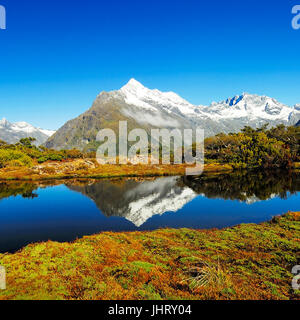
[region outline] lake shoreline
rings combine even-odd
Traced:
[[[0,254],[0,264],[7,268],[7,290],[0,293],[0,299],[108,299],[112,300],[123,299],[205,299],[219,299],[223,300],[238,299],[256,300],[261,299],[299,299],[299,293],[291,289],[292,267],[297,264],[297,255],[299,251],[300,227],[300,212],[290,212],[282,216],[275,217],[269,222],[257,224],[243,224],[221,230],[163,229],[147,232],[104,232],[91,236],[86,236],[73,242],[60,243],[51,241],[29,245],[14,254]],[[198,274],[201,278],[202,271],[209,275],[203,286],[197,285],[194,275]]]
[[[178,165],[103,165],[101,166],[94,161],[94,159],[82,160],[77,160],[61,162],[50,162],[30,168],[23,167],[21,168],[6,168],[0,169],[0,181],[32,181],[77,179],[92,179],[138,177],[156,177],[179,176],[185,175],[185,170],[190,167],[192,167],[184,164]],[[206,164],[204,168],[203,174],[207,174],[211,173],[215,174],[222,173],[229,173],[234,171],[233,165],[227,164],[216,164]]]
[[[192,167],[185,164],[177,165],[108,165],[100,165],[96,163],[95,159],[81,159],[79,160],[72,160],[60,162],[53,161],[38,165],[30,168],[26,167],[14,168],[4,168],[0,169],[0,181],[34,181],[57,180],[80,179],[94,179],[117,178],[161,177],[174,176],[184,176],[187,168]],[[210,164],[205,164],[204,168],[203,175],[233,173],[242,170],[250,171],[255,170],[264,170],[268,171],[275,170],[299,170],[300,166],[300,163],[295,163],[292,168],[280,168],[276,167],[272,168],[255,168],[251,167],[241,168],[237,167],[233,164],[226,164],[212,163]]]

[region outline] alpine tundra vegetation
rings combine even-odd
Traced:
[[[206,299],[228,300],[233,299],[274,300],[298,299],[300,292],[292,289],[291,282],[293,277],[291,270],[299,260],[300,212],[291,212],[281,217],[275,217],[272,221],[259,224],[246,224],[222,230],[162,229],[151,232],[116,233],[110,232],[85,237],[72,243],[59,243],[51,241],[29,245],[15,254],[0,254],[0,264],[7,269],[7,290],[0,292],[0,299],[62,299],[79,300],[86,299],[121,300]]]

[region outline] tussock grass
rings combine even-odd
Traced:
[[[191,288],[196,289],[203,287],[215,287],[224,289],[231,286],[230,274],[225,272],[221,266],[219,260],[217,264],[209,263],[205,261],[199,261],[196,265],[189,268],[186,272],[188,276],[186,280]]]

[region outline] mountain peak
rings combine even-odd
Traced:
[[[17,122],[13,123],[8,121],[7,119],[3,118],[0,122],[0,139],[9,143],[14,143],[18,142],[21,138],[25,138],[30,137],[36,138],[36,144],[38,145],[44,143],[48,138],[48,137],[54,133],[54,131],[39,129],[41,128],[37,128],[26,122]]]
[[[131,88],[145,88],[141,83],[133,78],[131,78],[128,83],[124,86],[123,85],[122,89]]]
[[[14,124],[21,128],[34,128],[34,126],[26,122],[22,121],[18,122],[17,122]]]
[[[187,101],[182,98],[174,92],[162,92],[157,89],[153,89],[153,90],[143,86],[141,83],[134,79],[131,79],[126,85],[119,90],[125,101],[129,105],[133,105],[140,108],[160,114],[163,110],[163,112],[181,114],[181,115],[194,114],[196,117],[196,111],[197,107],[192,105]],[[155,120],[154,122],[156,125],[157,123]]]
[[[0,120],[0,125],[8,125],[9,123],[7,119],[6,118],[2,118],[4,119]]]
[[[267,103],[271,103],[278,104],[280,103],[276,100],[267,96],[261,96],[256,94],[252,94],[244,92],[240,95],[237,95],[233,97],[230,97],[224,101],[222,101],[218,103],[214,103],[211,105],[220,105],[225,104],[230,107],[231,107],[241,104],[239,103],[246,104],[252,104],[257,106],[261,106],[262,104],[266,105]]]

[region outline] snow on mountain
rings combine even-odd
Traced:
[[[216,134],[220,132],[234,132],[238,131],[247,125],[254,127],[258,127],[268,122],[272,126],[277,124],[294,125],[300,120],[300,104],[293,107],[285,105],[270,97],[244,93],[221,102],[215,102],[208,106],[198,105],[200,106],[193,105],[176,94],[172,92],[162,92],[156,89],[150,90],[132,78],[128,83],[117,92],[122,96],[126,104],[140,108],[141,114],[138,109],[131,113],[126,107],[124,113],[139,122],[145,123],[149,118],[148,114],[155,112],[156,116],[156,121],[148,121],[152,126],[155,122],[158,125],[165,122],[157,117],[164,112],[174,119],[177,119],[177,127],[185,120],[184,126],[188,122],[193,126],[198,126],[206,130],[206,136]]]
[[[8,143],[14,143],[18,142],[21,138],[32,137],[36,139],[36,144],[39,145],[44,143],[51,135],[55,133],[55,131],[41,129],[35,127],[28,123],[24,122],[20,122],[12,123],[4,118],[0,122],[0,139]]]
[[[230,119],[247,118],[250,120],[262,119],[268,121],[283,121],[288,122],[293,114],[300,116],[300,104],[294,107],[290,107],[283,104],[270,97],[245,93],[239,96],[234,97],[218,103],[214,102],[209,106],[197,106],[193,105],[176,94],[172,92],[162,92],[156,89],[150,90],[134,79],[131,79],[119,92],[123,95],[126,103],[130,105],[134,105],[145,109],[155,111],[160,108],[165,110],[169,113],[175,113],[183,115],[187,117],[194,117],[194,120],[201,118],[208,118],[215,121],[221,121],[224,119]]]
[[[296,108],[290,107],[278,102],[275,99],[265,96],[252,95],[247,93],[245,93],[240,96],[236,96],[228,99],[219,103],[215,103],[207,107],[203,108],[203,112],[209,117],[218,121],[223,119],[246,118],[250,120],[260,119],[274,121],[284,121],[288,122],[292,113],[297,113]]]
[[[141,107],[149,110],[156,111],[158,107],[163,108],[170,113],[179,113],[185,115],[197,115],[197,107],[191,104],[182,98],[174,92],[162,92],[156,89],[152,90],[145,87],[140,83],[134,79],[131,79],[125,86],[121,88],[119,92],[124,95],[125,102],[130,105],[140,106]]]
[[[38,128],[40,131],[49,137],[53,135],[56,131],[54,130],[50,130]]]

